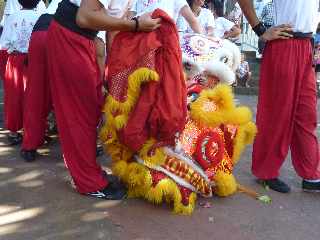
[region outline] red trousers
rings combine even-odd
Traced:
[[[43,144],[45,133],[47,126],[47,116],[51,109],[51,100],[48,71],[47,66],[46,41],[47,41],[47,31],[37,31],[32,34],[29,45],[28,60],[28,71],[27,69],[28,79],[25,95],[25,104],[23,120],[24,135],[23,140],[22,149],[27,150],[34,150]]]
[[[252,170],[253,174],[260,179],[269,179],[278,177],[280,168],[286,157],[290,147],[293,165],[298,175],[305,179],[320,179],[320,172],[319,149],[316,135],[317,119],[317,106],[315,73],[312,67],[312,48],[309,39],[293,39],[289,40],[279,40],[268,43],[264,51],[264,55],[261,66],[260,87],[257,116],[257,120],[258,134],[254,144]]]
[[[8,60],[7,62],[4,80],[4,103],[5,123],[5,127],[12,132],[17,132],[23,128],[23,116],[24,96],[25,88],[27,80],[26,70],[26,66],[27,54],[9,54]]]
[[[0,50],[0,77],[2,81],[4,78],[6,67],[8,56],[8,54],[6,50]]]
[[[49,27],[47,41],[47,50],[51,92],[58,128],[63,153],[66,165],[76,185],[77,189],[80,193],[87,193],[100,190],[107,186],[107,180],[103,177],[101,168],[96,161],[96,155],[97,125],[101,114],[101,110],[103,99],[101,87],[102,83],[96,58],[96,51],[94,42],[61,26],[57,22],[53,21]]]

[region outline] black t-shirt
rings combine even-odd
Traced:
[[[47,31],[53,18],[53,15],[49,14],[42,14],[39,18],[35,25],[34,24],[33,32],[40,31]]]

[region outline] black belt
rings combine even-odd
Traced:
[[[81,28],[77,25],[76,20],[76,15],[79,7],[75,5],[68,0],[62,0],[64,1],[60,2],[57,10],[54,16],[55,21],[57,22],[64,27],[89,39],[93,40],[97,35],[98,31],[96,31],[89,29]]]
[[[310,33],[296,32],[288,31],[287,33],[293,36],[293,38],[298,39],[311,39],[313,38],[313,34],[311,31]]]

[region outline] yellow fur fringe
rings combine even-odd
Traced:
[[[235,178],[233,174],[229,174],[222,171],[217,171],[217,172],[214,178],[216,186],[214,191],[218,196],[222,197],[226,197],[231,195],[237,192],[237,189],[238,185]]]
[[[251,120],[252,114],[250,110],[246,107],[235,107],[233,97],[232,91],[230,86],[221,84],[213,89],[207,90],[202,91],[199,98],[195,102],[191,104],[191,117],[199,124],[203,126],[212,127],[217,127],[222,124],[225,123],[238,125],[245,124]],[[217,108],[216,111],[209,112],[204,109],[204,107],[207,102],[214,102]]]
[[[157,141],[153,139],[149,139],[143,146],[139,152],[139,156],[144,162],[146,166],[150,167],[162,165],[165,161],[166,159],[166,155],[162,149],[163,148],[157,148],[152,156],[149,156],[149,152],[150,150],[156,142]]]
[[[234,141],[234,149],[232,159],[234,165],[239,161],[241,154],[243,151],[246,145],[251,144],[252,144],[257,133],[257,129],[256,125],[252,122],[248,122],[247,124],[239,126],[237,134]]]
[[[189,215],[193,212],[195,205],[196,199],[197,197],[195,193],[192,193],[189,198],[189,204],[186,206],[181,203],[182,197],[179,188],[175,182],[169,178],[166,178],[160,181],[156,186],[152,186],[152,178],[150,172],[148,168],[140,164],[134,162],[130,163],[124,161],[120,161],[113,164],[113,173],[118,176],[127,184],[128,188],[128,197],[133,198],[143,197],[150,202],[156,204],[161,204],[164,200],[170,203],[173,202],[173,212],[177,214]]]

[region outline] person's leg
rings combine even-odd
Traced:
[[[51,107],[51,99],[47,66],[46,47],[47,31],[37,31],[32,34],[31,40],[29,45],[28,62],[28,82],[26,87],[25,100],[24,119],[23,123],[24,129],[24,135],[21,154],[28,161],[35,160],[36,149],[44,143],[45,133],[47,126],[47,117]]]
[[[304,43],[301,47],[301,64],[299,69],[301,70],[300,78],[296,80],[299,81],[299,99],[294,117],[294,125],[291,146],[292,161],[296,171],[303,179],[314,180],[320,180],[320,165],[319,146],[316,134],[317,120],[317,107],[316,84],[314,71],[312,67],[311,57],[312,51],[310,44],[304,40]],[[319,191],[320,189],[320,183],[319,185]]]
[[[0,78],[1,78],[0,80],[4,80],[5,70],[6,72],[6,66],[8,58],[8,54],[6,50],[0,50]]]
[[[97,164],[96,157],[96,141],[97,137],[96,128],[100,114],[101,98],[101,93],[99,77],[100,76],[98,66],[96,62],[96,50],[93,42],[60,26],[57,22],[52,22],[48,32],[47,50],[51,92],[64,158],[67,166],[79,192],[84,194],[101,190],[107,186],[107,180],[103,177],[101,167]]]
[[[21,143],[22,139],[20,134],[16,133],[23,128],[23,115],[24,95],[25,87],[27,79],[26,72],[26,64],[27,54],[11,54],[8,58],[5,75],[4,82],[4,113],[5,117],[4,122],[5,122],[5,126],[10,132],[8,137],[10,144],[15,145]]]
[[[244,80],[244,87],[248,88],[249,87],[250,87],[249,83],[251,79],[252,73],[250,72],[249,71],[246,75],[245,79]]]
[[[296,98],[294,78],[297,66],[297,57],[295,53],[297,48],[295,40],[280,41],[271,42],[266,46],[262,62],[261,69],[258,107],[257,116],[257,121],[258,133],[253,146],[253,152],[252,173],[259,179],[266,180],[277,179],[279,175],[279,170],[287,155],[292,134],[293,124],[293,115],[297,100]],[[283,192],[289,191],[288,187],[283,186]]]
[[[97,124],[101,114],[101,110],[103,99],[101,88],[102,84],[100,77],[100,73],[96,58],[96,50],[94,42],[84,37],[65,28],[53,21],[50,26],[48,32],[47,50],[49,74],[52,97],[64,159],[68,169],[79,193],[88,195],[93,197],[107,199],[122,199],[126,194],[125,189],[114,183],[110,176],[106,176],[97,162],[96,157]]]
[[[101,78],[102,80],[104,77],[106,65],[106,45],[102,39],[98,38],[96,38],[95,41],[96,50],[97,58],[97,62],[99,67]]]

